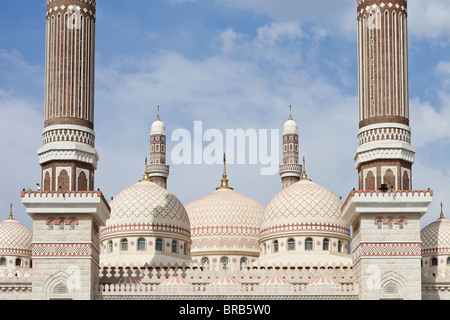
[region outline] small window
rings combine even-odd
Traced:
[[[163,251],[163,243],[162,239],[156,239],[156,251]]]
[[[246,268],[248,264],[248,262],[247,258],[243,257],[242,259],[241,257],[240,264],[240,269],[242,270]]]
[[[305,250],[309,250],[307,251],[313,250],[313,240],[311,238],[307,238],[305,242]]]
[[[450,257],[448,258],[447,259],[447,265],[450,265]]]
[[[383,220],[380,219],[377,221],[377,225],[378,229],[382,229],[383,225]]]
[[[224,257],[221,259],[222,267],[223,265],[223,270],[227,270],[227,267],[229,262],[228,258]]]
[[[76,226],[76,223],[73,219],[70,223],[70,230],[75,230]]]
[[[279,248],[278,244],[278,240],[275,240],[273,243],[273,252],[276,253],[278,252]]]
[[[324,239],[323,242],[323,251],[329,251],[329,239]]]
[[[49,222],[49,226],[48,229],[50,230],[54,230],[54,221],[53,220]]]
[[[202,266],[209,266],[209,259],[205,257],[205,258],[202,259]]]
[[[59,225],[60,229],[60,230],[64,230],[65,226],[65,222],[64,221],[60,221]]]
[[[263,247],[263,254],[266,255],[267,253],[267,246],[264,242]]]
[[[15,260],[15,265],[18,266],[22,266],[22,260],[18,258]]]
[[[113,250],[113,243],[111,239],[108,243],[108,253],[111,253]]]
[[[178,253],[178,242],[174,240],[172,242],[172,253]]]
[[[404,229],[404,220],[400,220],[399,223],[399,227],[400,229]]]
[[[343,245],[341,241],[339,241],[338,244],[338,252],[343,252]]]
[[[393,220],[389,220],[388,224],[389,228],[389,229],[393,229],[394,224]]]
[[[5,264],[6,266],[6,258],[2,257],[0,260],[0,265],[4,266]]]
[[[293,238],[289,239],[287,244],[288,250],[289,251],[294,251],[295,249],[295,239],[291,239]]]
[[[147,250],[146,249],[146,242],[144,238],[139,238],[138,241],[138,245],[137,249],[141,251]]]
[[[121,250],[123,251],[127,251],[128,249],[128,243],[127,239],[122,239],[121,242]]]
[[[432,266],[437,266],[438,265],[438,261],[437,258],[432,258],[431,263]]]
[[[185,244],[183,249],[184,255],[188,255],[188,246],[185,242]]]

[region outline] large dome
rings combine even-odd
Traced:
[[[31,256],[32,244],[32,232],[29,228],[15,220],[11,218],[1,223],[0,224],[0,254],[15,256],[22,255],[27,256]]]
[[[192,253],[197,252],[232,251],[239,251],[259,253],[258,237],[264,209],[264,206],[252,199],[236,192],[230,189],[218,189],[218,190],[195,201],[186,206],[192,226]]]
[[[144,180],[127,188],[114,197],[110,204],[111,208],[111,214],[106,226],[102,231],[102,236],[112,233],[136,231],[149,231],[179,234],[190,237],[190,224],[188,215],[184,207],[177,197],[165,189],[150,181]]]
[[[345,223],[341,213],[341,204],[339,200],[335,195],[325,188],[309,180],[304,179],[284,189],[273,198],[268,205],[265,210],[263,221],[261,227],[261,236],[265,236],[301,231],[316,231],[338,233],[349,236],[349,229],[345,227]]]
[[[438,220],[433,222],[421,230],[422,252],[423,255],[430,254],[439,254],[441,253],[446,254],[450,253],[450,221],[444,218]]]

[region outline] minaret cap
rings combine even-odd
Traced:
[[[166,135],[164,122],[163,123],[160,118],[159,105],[157,108],[157,117],[156,121],[154,121],[151,127],[151,135]]]
[[[293,134],[298,135],[298,127],[297,123],[293,120],[292,113],[292,106],[290,106],[290,114],[289,118],[285,123],[283,129],[283,135],[290,134],[290,135]]]
[[[440,218],[437,220],[446,220],[444,216],[443,209],[443,204],[441,201],[441,209]]]
[[[217,190],[224,189],[232,190],[234,189],[228,186],[228,182],[226,170],[226,154],[224,154],[224,167],[223,176],[221,182],[221,186],[215,189]]]
[[[8,221],[9,220],[15,220],[13,216],[12,209],[13,205],[11,202],[10,207],[10,213]]]

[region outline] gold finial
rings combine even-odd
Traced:
[[[160,121],[160,109],[159,111],[160,107],[158,105],[157,110],[157,121]]]
[[[311,181],[310,178],[309,180],[306,172],[306,170],[305,157],[303,157],[302,175],[301,181],[308,180],[306,181]]]
[[[290,115],[289,120],[293,120],[292,115],[292,106],[290,106]]]
[[[148,172],[147,157],[145,159],[145,167],[143,179],[140,181],[151,181],[149,177]]]
[[[8,221],[9,220],[15,220],[13,217],[12,209],[13,205],[11,202],[10,207],[10,213]]]
[[[217,188],[216,189],[216,190],[223,189],[233,190],[234,189],[228,186],[228,182],[226,170],[226,155],[224,152],[224,166],[223,177],[221,181],[221,186]]]
[[[443,204],[441,201],[441,211],[439,220],[444,220],[445,219],[443,211]]]

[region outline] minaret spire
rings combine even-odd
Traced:
[[[13,209],[13,205],[11,202],[10,207],[10,213],[8,221],[9,220],[15,220],[13,216],[12,207]]]
[[[157,121],[160,121],[160,108],[158,105],[157,110]]]
[[[303,157],[302,175],[301,181],[311,181],[310,178],[309,180],[306,172],[306,170],[305,157]]]
[[[293,120],[292,115],[292,105],[290,105],[290,113],[289,120]]]
[[[228,182],[226,168],[226,155],[224,152],[224,169],[222,178],[221,182],[221,186],[216,189],[217,190],[222,189],[226,189],[233,190],[233,188],[229,187]]]
[[[444,214],[443,211],[443,204],[441,201],[441,211],[439,220],[445,220]]]

